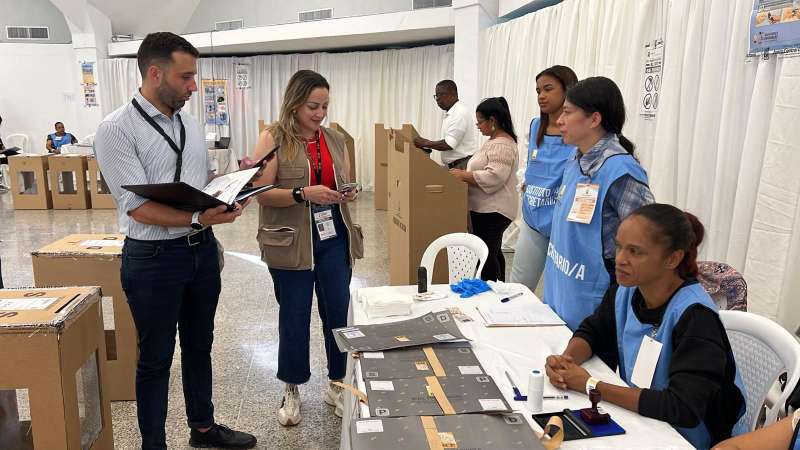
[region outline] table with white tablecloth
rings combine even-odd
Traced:
[[[371,319],[367,317],[357,291],[353,293],[348,322],[348,326],[383,323],[417,317],[426,313],[456,307],[472,318],[471,322],[458,323],[460,329],[471,342],[474,352],[486,371],[495,381],[514,410],[523,414],[537,432],[543,431],[532,419],[525,401],[514,401],[513,390],[503,371],[509,371],[522,392],[527,393],[527,375],[532,368],[543,368],[546,357],[563,351],[573,333],[565,326],[515,327],[487,327],[475,306],[500,304],[499,300],[502,296],[491,291],[463,300],[450,291],[448,285],[435,285],[430,290],[448,294],[446,299],[414,303],[411,316]],[[644,417],[607,402],[601,402],[602,406],[626,432],[622,435],[563,442],[561,449],[592,449],[643,450],[691,449],[694,448],[667,423]],[[350,450],[350,422],[356,418],[369,418],[369,411],[365,404],[357,405],[355,396],[345,390],[344,410],[340,449]],[[585,393],[569,391],[567,400],[544,400],[544,412],[557,412],[565,408],[578,409],[591,406]],[[625,385],[618,375],[595,356],[582,365],[594,376],[604,382]],[[365,392],[365,387],[358,359],[348,358],[345,381]],[[514,292],[523,291],[523,295],[512,300],[512,302],[541,302],[530,290],[521,284],[507,284]],[[417,286],[395,286],[392,291],[412,295],[417,291]],[[564,393],[545,381],[545,395]]]

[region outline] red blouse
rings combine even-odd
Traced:
[[[336,190],[336,184],[333,163],[331,155],[323,134],[319,132],[319,148],[322,166],[321,170],[322,174],[322,183],[317,180],[316,173],[318,169],[318,164],[319,158],[317,152],[317,143],[316,139],[309,141],[306,149],[310,167],[310,185],[323,184],[333,190]]]

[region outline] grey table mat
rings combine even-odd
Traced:
[[[433,417],[438,433],[447,434],[456,441],[456,447],[445,447],[449,449],[476,450],[502,449],[506,450],[521,449],[544,450],[543,446],[538,440],[522,415],[515,413],[498,415],[468,414]],[[399,418],[379,418],[355,420],[350,423],[350,437],[353,450],[391,449],[396,450],[423,450],[429,448],[423,426],[419,417],[403,417]]]
[[[435,343],[456,341],[465,339],[449,311],[439,311],[426,314],[416,318],[383,324],[365,325],[334,329],[333,334],[339,349],[344,352],[369,351],[380,351],[398,348],[411,347]]]
[[[389,350],[384,352],[368,352],[362,353],[360,360],[362,374],[365,380],[376,379],[398,379],[431,376],[435,375],[422,347]],[[486,373],[471,348],[468,342],[462,343],[438,344],[431,344],[434,353],[445,371],[445,376],[462,375],[481,375]]]
[[[436,399],[428,393],[426,378],[410,378],[408,379],[380,380],[365,380],[370,415],[374,417],[400,417],[407,416],[440,415],[444,414]],[[492,378],[487,375],[472,375],[468,376],[438,377],[440,385],[456,414],[495,412],[510,412],[511,409]],[[484,405],[491,402],[498,406],[487,409]],[[387,386],[391,386],[391,390],[387,390]]]

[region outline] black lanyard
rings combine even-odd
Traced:
[[[316,184],[322,184],[322,157],[320,141],[321,137],[321,133],[317,130],[316,141],[316,164],[313,164],[316,178]],[[309,154],[309,159],[313,162],[312,156]],[[309,153],[308,150],[306,147],[307,153]]]
[[[180,138],[181,144],[179,148],[170,136],[168,136],[165,132],[142,108],[135,98],[132,99],[132,103],[144,119],[158,132],[162,135],[172,149],[177,155],[177,159],[176,168],[173,180],[175,182],[180,181],[180,177],[182,165],[182,155],[185,145],[185,128],[179,113],[177,117],[181,127],[180,132]]]

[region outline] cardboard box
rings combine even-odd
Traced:
[[[135,400],[135,374],[138,357],[137,348],[137,334],[120,278],[122,245],[125,236],[116,234],[76,234],[67,236],[32,253],[32,261],[35,286],[93,285],[102,287],[104,308],[106,312],[107,323],[105,327],[105,346],[107,350],[106,357],[109,376],[108,397],[112,401]]]
[[[15,209],[24,210],[52,209],[52,199],[47,180],[48,161],[49,155],[29,154],[22,154],[8,158],[10,177],[8,183],[11,189]]]
[[[423,151],[413,146],[413,138],[418,135],[413,126],[405,124],[401,130],[390,130],[389,135],[389,173],[388,212],[390,285],[408,285],[417,283],[417,271],[424,251],[432,241],[445,234],[468,231],[467,185],[450,175],[446,169],[438,165]],[[440,285],[449,281],[446,252],[442,251],[437,257],[432,282]]]
[[[388,192],[389,140],[389,129],[384,128],[384,124],[379,123],[374,124],[374,147],[375,151],[374,156],[374,204],[376,210],[387,210],[388,206]]]
[[[87,157],[83,155],[55,155],[50,157],[48,162],[53,209],[87,209],[91,206],[90,195],[87,185]]]
[[[100,171],[96,158],[90,155],[87,162],[88,172],[88,185],[90,192],[91,205],[92,209],[115,209],[116,207],[113,198],[107,185]]]
[[[349,177],[348,182],[354,182],[358,181],[356,168],[355,145],[354,138],[339,124],[335,122],[330,122],[330,128],[343,134],[345,138],[346,149],[348,153],[349,171]]]
[[[0,438],[0,448],[6,449],[61,450],[98,450],[113,449],[112,419],[106,385],[107,377],[105,361],[100,355],[105,354],[99,287],[71,287],[40,289],[35,288],[0,290],[0,362]]]

